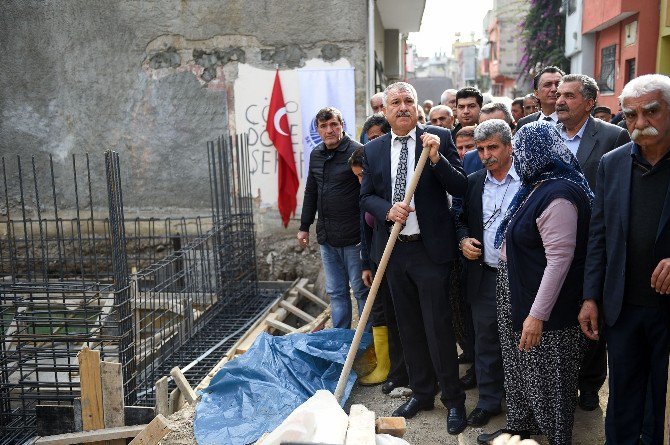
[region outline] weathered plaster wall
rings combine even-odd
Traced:
[[[3,2],[0,28],[0,155],[52,154],[56,163],[67,163],[71,154],[94,152],[94,188],[103,191],[102,153],[106,148],[119,151],[123,168],[124,196],[127,207],[170,212],[168,208],[203,209],[209,206],[206,141],[235,128],[234,88],[239,62],[268,70],[297,68],[314,59],[329,62],[343,58],[356,68],[356,106],[364,118],[366,3],[341,0],[325,3],[300,0],[157,0],[152,2],[131,0],[11,0]]]

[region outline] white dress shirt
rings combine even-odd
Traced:
[[[582,138],[589,119],[586,119],[584,123],[580,129],[571,139],[568,135],[563,124],[558,127],[560,134],[569,150],[576,156]]]
[[[547,121],[551,123],[555,126],[559,123],[558,117],[556,112],[555,111],[551,114],[547,116],[548,115],[544,115],[542,111],[538,112],[540,113],[538,120],[541,121]],[[548,118],[550,119],[545,119]]]
[[[500,251],[494,247],[495,238],[499,226],[514,196],[517,192],[521,184],[513,163],[505,178],[501,181],[496,180],[487,170],[482,197],[482,222],[484,226],[483,238],[484,252],[484,256],[483,260],[487,265],[498,268],[498,260],[500,256]]]
[[[394,197],[397,170],[400,158],[400,154],[402,146],[401,142],[397,140],[398,135],[391,131],[391,187],[392,185],[391,197]],[[407,141],[408,152],[407,161],[407,173],[405,190],[409,189],[409,184],[413,175],[415,166],[416,132],[416,127],[408,133],[409,138]],[[411,235],[420,233],[420,230],[417,217],[415,212],[411,212],[406,222],[405,226],[400,233],[404,235]],[[413,196],[409,206],[415,208],[414,198]]]

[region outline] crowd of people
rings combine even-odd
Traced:
[[[506,428],[478,436],[478,443],[490,443],[501,435],[545,435],[551,445],[571,444],[576,405],[587,411],[599,408],[598,392],[609,375],[605,428],[607,445],[662,444],[670,343],[670,77],[648,74],[629,81],[620,95],[620,113],[598,104],[599,90],[596,80],[548,65],[533,78],[534,93],[514,100],[510,109],[472,87],[444,91],[438,106],[427,100],[420,104],[415,90],[409,83],[395,82],[369,100],[374,113],[365,121],[359,143],[343,133],[341,112],[326,106],[315,116],[322,143],[311,152],[298,241],[303,247],[309,243],[309,229],[315,219],[334,327],[351,328],[351,287],[361,313],[394,223],[403,224],[374,304],[370,321],[377,366],[358,381],[366,385],[380,384],[384,394],[408,385],[413,394],[391,414],[410,418],[433,407],[437,393],[447,410],[447,433],[458,434],[468,426],[481,427],[505,411]],[[428,158],[409,205],[403,201],[423,149],[428,150]],[[477,386],[479,397],[474,411],[465,411],[465,390]],[[474,364],[460,377],[460,363]]]

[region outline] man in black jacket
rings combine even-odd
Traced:
[[[331,107],[325,107],[316,114],[317,131],[323,141],[311,151],[307,180],[304,195],[300,229],[297,236],[299,246],[306,247],[309,242],[309,227],[314,221],[317,210],[319,215],[316,229],[326,280],[326,291],[330,297],[332,313],[333,327],[340,328],[351,328],[351,304],[349,286],[351,286],[358,304],[359,315],[362,310],[369,290],[363,283],[360,256],[360,233],[359,218],[360,212],[358,198],[360,191],[359,181],[349,167],[348,160],[355,150],[362,146],[344,134],[341,111]]]
[[[459,246],[466,260],[466,280],[467,300],[471,305],[475,334],[475,370],[479,387],[479,402],[468,418],[468,423],[473,426],[484,426],[491,417],[500,413],[503,395],[503,369],[496,310],[496,280],[499,252],[494,246],[496,233],[508,207],[520,186],[520,179],[513,166],[512,149],[512,133],[507,122],[499,119],[491,119],[477,126],[474,133],[478,156],[487,167],[468,176],[468,186],[456,224]]]

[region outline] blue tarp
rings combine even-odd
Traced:
[[[329,329],[310,334],[294,334],[283,336],[273,336],[262,333],[247,352],[227,364],[215,375],[210,384],[202,393],[202,398],[196,409],[194,429],[196,439],[199,445],[242,445],[255,442],[263,433],[272,431],[296,408],[310,397],[318,390],[323,389],[334,392],[354,334],[354,330],[342,329]],[[341,404],[345,404],[356,378],[355,373],[351,371]],[[363,351],[371,342],[371,335],[365,333],[358,350]]]

